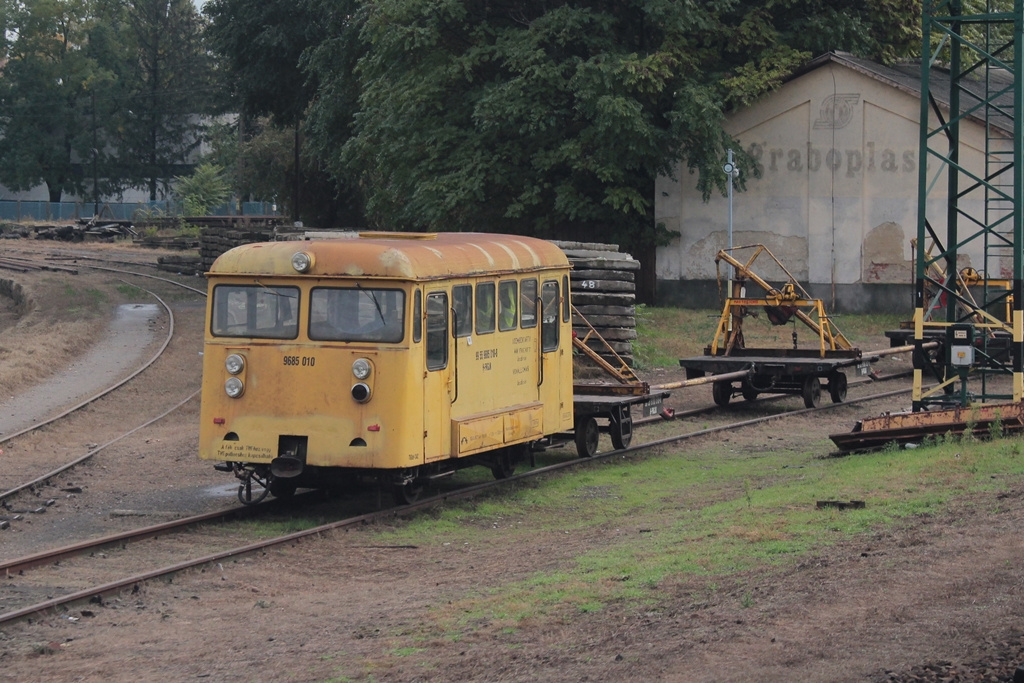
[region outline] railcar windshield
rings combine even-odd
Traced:
[[[321,341],[348,341],[394,343],[402,341],[404,334],[404,318],[405,292],[401,290],[354,287],[319,287],[312,290],[310,296],[310,312],[309,339]]]
[[[293,339],[297,337],[298,331],[299,289],[295,287],[271,287],[260,285],[219,285],[214,288],[211,332],[214,336],[281,339]]]

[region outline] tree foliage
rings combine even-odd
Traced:
[[[235,96],[236,111],[248,118],[271,116],[280,127],[294,126],[302,120],[307,106],[317,90],[316,78],[302,70],[303,54],[309,47],[327,41],[326,15],[313,0],[269,0],[255,3],[250,0],[210,0],[203,8],[210,21],[207,35],[210,49],[225,57],[225,67],[231,72],[230,86]]]
[[[326,52],[339,39],[333,31],[338,17],[346,17],[359,3],[355,0],[266,0],[257,4],[243,0],[210,0],[203,9],[211,21],[207,34],[211,48],[222,56],[231,76],[229,80],[240,115],[232,131],[237,142],[235,153],[231,153],[240,194],[273,187],[273,193],[259,196],[276,198],[279,208],[289,211],[295,217],[320,225],[356,225],[362,220],[358,196],[343,174],[330,174],[313,149],[303,144],[302,129],[307,128],[306,115],[311,101],[332,89],[319,83],[316,70],[305,68],[311,51],[321,45]],[[350,116],[356,100],[355,91],[343,91],[331,97],[335,109],[332,124]],[[333,65],[330,74],[349,73],[356,58],[349,56]],[[340,135],[342,143],[348,136],[348,123],[333,127],[321,140]],[[221,144],[220,153],[227,153],[228,146]],[[352,33],[342,30],[342,41]]]
[[[23,2],[8,1],[0,5],[5,32],[3,77],[0,81],[0,182],[16,190],[27,190],[43,182],[47,186],[51,201],[59,201],[63,193],[83,191],[85,182],[80,159],[91,159],[92,139],[90,134],[91,88],[100,87],[107,78],[87,48],[89,32],[94,26],[85,1],[62,2],[27,0]]]
[[[884,60],[911,49],[919,4],[914,0],[773,0],[709,0],[701,3],[672,0],[592,0],[585,2],[529,2],[521,0],[382,0],[363,4],[361,13],[351,14],[329,43],[353,42],[357,28],[364,49],[356,69],[359,109],[350,118],[345,101],[334,97],[353,81],[338,61],[325,56],[337,50],[330,44],[318,46],[309,65],[320,85],[310,129],[327,164],[338,173],[354,174],[365,193],[369,221],[385,228],[500,230],[562,236],[581,233],[647,248],[660,238],[653,219],[654,179],[682,165],[705,196],[725,186],[721,162],[734,140],[722,129],[726,110],[755,101],[817,52],[845,48]],[[348,140],[339,140],[337,132],[345,120],[354,122]],[[754,171],[741,153],[739,162]]]
[[[179,176],[174,179],[173,194],[182,204],[184,213],[191,216],[204,215],[211,209],[223,204],[230,197],[230,183],[226,177],[224,168],[214,163],[202,163],[197,166],[192,173],[186,176]]]
[[[120,64],[120,92],[122,105],[115,120],[118,133],[116,145],[123,168],[122,175],[131,187],[147,187],[151,201],[157,199],[160,192],[167,189],[167,180],[181,170],[202,142],[204,130],[203,116],[215,112],[217,79],[213,64],[203,41],[204,22],[191,0],[109,0],[109,9],[104,20],[118,27],[118,34],[129,58]]]
[[[127,187],[149,187],[151,199],[175,172],[179,172],[201,139],[201,115],[211,111],[209,99],[214,71],[201,41],[201,20],[191,0],[2,0],[0,7],[5,62],[0,87],[0,182],[15,190],[26,190],[45,182],[52,202],[67,194],[113,194]]]

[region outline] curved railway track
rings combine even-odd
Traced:
[[[0,614],[1,624],[85,600],[96,600],[113,593],[132,588],[144,582],[265,550],[335,530],[353,527],[450,502],[460,501],[481,495],[513,482],[541,476],[593,462],[639,452],[690,439],[814,412],[824,412],[841,406],[885,399],[907,392],[909,388],[893,390],[850,399],[843,403],[791,410],[681,433],[616,450],[599,453],[591,458],[574,458],[528,471],[505,479],[475,484],[429,497],[410,505],[360,514],[280,536],[218,550],[186,560],[170,562],[165,566],[148,569],[31,604],[27,604]],[[98,553],[105,547],[126,544],[173,533],[244,514],[270,508],[274,505],[263,504],[254,508],[235,509],[191,517],[110,536],[0,563],[0,569],[9,576],[36,567],[62,561],[66,558]],[[189,549],[194,548],[197,542],[194,534],[190,539]],[[55,592],[53,586],[47,586],[46,595]]]
[[[160,346],[151,358],[132,371],[129,375],[113,383],[85,399],[62,410],[57,414],[18,430],[0,439],[0,445],[4,444],[58,422],[109,395],[128,384],[161,359],[175,335],[175,317],[171,306],[156,293],[143,287],[138,287],[158,302],[165,312],[168,320],[167,333]],[[180,408],[196,397],[200,393],[197,389],[186,397],[161,413],[121,433],[102,444],[89,448],[85,453],[46,471],[38,474],[34,473],[20,483],[10,484],[0,490],[0,504],[8,507],[7,501],[20,493],[33,489],[91,459],[99,452],[153,424]],[[133,271],[89,264],[84,267],[123,275],[154,279],[193,291],[205,297],[206,292],[171,279]],[[5,463],[7,467],[12,467],[12,458],[9,450]],[[22,263],[30,264],[39,260],[27,259],[17,259]],[[119,280],[127,285],[127,280]],[[15,460],[13,465],[20,466]]]

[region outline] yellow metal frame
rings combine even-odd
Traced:
[[[718,355],[720,348],[724,350],[723,355],[729,355],[738,343],[742,349],[742,319],[746,314],[747,307],[755,306],[788,307],[794,308],[793,316],[817,334],[819,339],[819,353],[823,358],[829,350],[851,350],[853,346],[831,321],[821,300],[812,298],[772,252],[765,245],[757,244],[720,250],[716,257],[716,267],[723,261],[735,268],[737,280],[725,304],[711,347],[711,355]],[[775,287],[759,276],[751,267],[761,254],[767,254],[788,277],[788,281],[779,287]],[[748,280],[755,283],[765,291],[765,298],[743,298],[732,296],[740,291],[743,282]],[[754,248],[753,253],[746,262],[739,261],[729,252]],[[801,309],[809,309],[813,317]]]

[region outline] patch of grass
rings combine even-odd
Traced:
[[[704,346],[711,343],[721,312],[707,309],[687,309],[640,306],[636,307],[637,338],[633,343],[634,357],[639,368],[667,367],[678,367],[678,359],[702,354]]]
[[[66,281],[62,287],[63,297],[63,303],[67,313],[74,315],[99,315],[103,313],[109,298],[107,293],[92,287],[81,289]]]
[[[121,283],[116,286],[116,290],[125,298],[132,301],[141,300],[151,301],[152,297],[142,289],[134,285],[123,283]]]
[[[938,442],[908,451],[883,451],[840,458],[820,458],[821,444],[813,444],[805,451],[764,452],[753,458],[731,451],[726,444],[712,444],[700,452],[678,449],[659,456],[604,463],[520,491],[438,511],[434,519],[418,518],[405,526],[382,533],[381,543],[441,544],[459,549],[536,544],[552,549],[543,570],[496,582],[470,595],[434,606],[428,631],[451,641],[479,633],[511,632],[535,619],[568,619],[574,614],[598,612],[620,602],[656,609],[662,587],[702,580],[706,590],[694,599],[713,599],[721,586],[756,580],[756,575],[788,567],[843,540],[900,526],[911,516],[940,514],[949,504],[980,492],[1015,490],[1024,478],[1023,443],[1015,439],[969,444]],[[859,510],[817,509],[817,500],[865,500],[868,506]],[[756,590],[742,587],[732,594],[742,608],[756,607]]]

